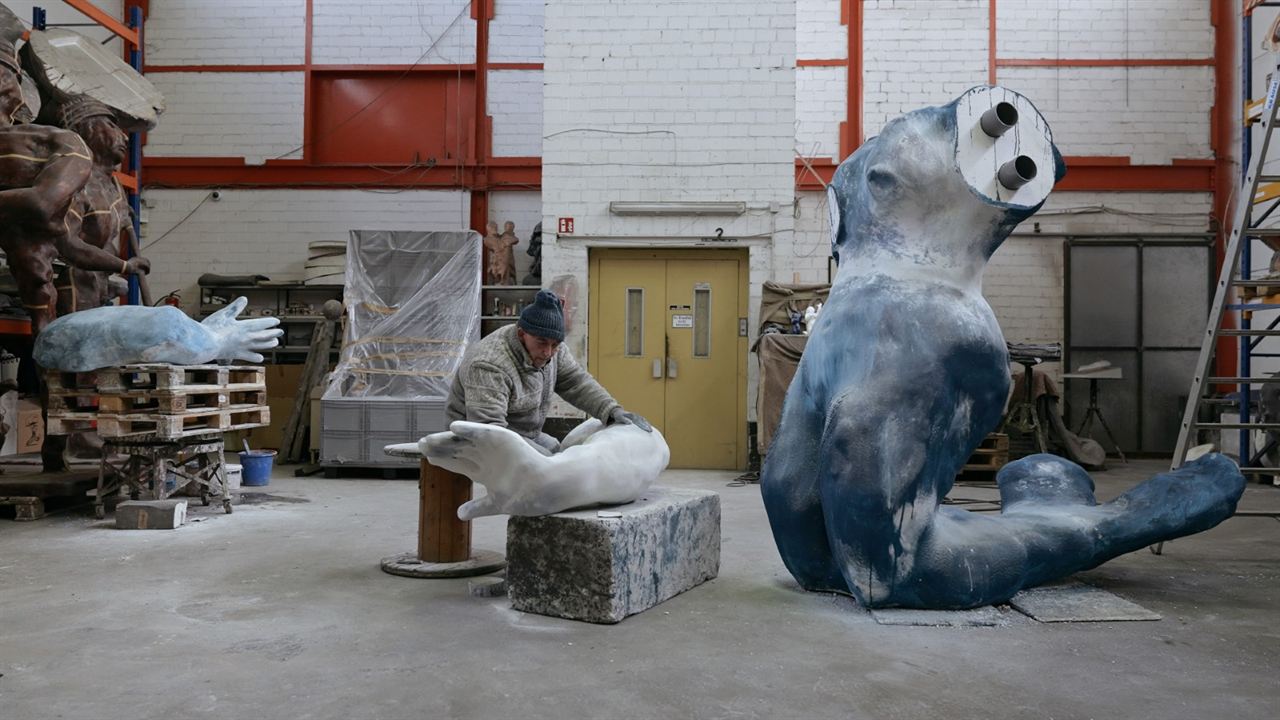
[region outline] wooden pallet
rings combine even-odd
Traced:
[[[47,415],[46,424],[46,435],[69,435],[94,431],[96,421],[100,418],[96,412],[75,412],[66,410],[55,412],[51,410]]]
[[[45,374],[46,384],[51,394],[71,394],[96,393],[96,378],[95,373],[88,373],[66,372],[55,370],[48,370]]]
[[[62,390],[58,391],[50,390],[48,400],[48,415],[69,413],[73,414],[92,411],[98,400],[99,396],[97,390],[91,389],[77,391],[71,390]]]
[[[99,392],[106,394],[120,394],[132,391],[151,390],[184,391],[188,394],[221,390],[246,390],[265,389],[265,368],[258,366],[230,366],[208,365],[180,366],[161,364],[137,364],[97,370]]]
[[[101,395],[99,403],[99,412],[105,415],[129,415],[147,413],[174,415],[200,410],[218,410],[238,406],[260,406],[266,404],[266,391],[256,389],[241,389],[239,390],[195,391],[145,390]],[[230,387],[254,387],[248,385]]]
[[[1007,434],[999,433],[990,433],[982,442],[962,468],[961,474],[971,473],[993,473],[997,471],[1009,462],[1009,438]]]
[[[220,433],[268,425],[270,421],[270,411],[266,405],[233,405],[223,408],[189,410],[179,414],[142,413],[119,415],[101,414],[97,416],[99,434],[104,437],[122,437],[146,434],[153,434],[162,439],[175,439],[203,434]]]

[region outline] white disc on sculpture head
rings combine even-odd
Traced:
[[[117,121],[124,130],[141,131],[153,129],[164,109],[164,98],[152,83],[117,56],[93,40],[69,30],[55,28],[44,31],[31,31],[24,53],[29,54],[28,70],[44,92],[56,100],[83,94],[106,105],[115,111]]]
[[[999,86],[985,86],[972,89],[956,100],[957,164],[967,183],[977,192],[990,200],[1027,208],[1038,205],[1046,199],[1055,184],[1056,167],[1052,134],[1049,125],[1030,100],[1018,93]],[[1015,190],[1001,183],[998,175],[1003,166],[1022,157],[1034,164],[1034,176]],[[1016,120],[1002,135],[994,137],[982,128],[982,116],[1002,103],[1012,106]]]

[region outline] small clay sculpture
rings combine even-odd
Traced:
[[[498,227],[494,221],[486,224],[486,234],[483,241],[485,250],[485,285],[514,285],[514,245],[519,242],[514,233],[514,223],[506,222],[505,233],[498,235]]]
[[[500,238],[504,262],[503,282],[500,284],[511,285],[515,284],[515,258],[514,247],[519,244],[519,240],[515,233],[515,224],[508,220],[504,225],[504,231]]]

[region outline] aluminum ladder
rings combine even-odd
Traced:
[[[1253,385],[1280,384],[1280,376],[1250,376],[1249,350],[1268,337],[1280,336],[1280,317],[1265,328],[1252,328],[1252,311],[1280,309],[1280,301],[1230,302],[1232,289],[1251,288],[1263,297],[1280,293],[1280,277],[1249,279],[1250,267],[1241,267],[1241,257],[1249,258],[1248,245],[1255,237],[1280,250],[1280,225],[1266,228],[1261,226],[1280,205],[1280,175],[1263,174],[1271,147],[1278,111],[1277,95],[1280,88],[1280,67],[1278,63],[1259,117],[1264,132],[1262,141],[1254,150],[1247,167],[1214,295],[1176,445],[1171,468],[1176,469],[1185,462],[1189,450],[1198,443],[1199,430],[1241,430],[1241,470],[1247,475],[1280,475],[1280,467],[1251,466],[1249,434],[1254,430],[1280,430],[1280,422],[1253,421],[1250,410],[1250,392]],[[1242,355],[1242,365],[1235,376],[1211,375],[1218,340],[1223,337],[1237,337],[1250,345]],[[1200,422],[1202,409],[1209,405],[1238,405],[1240,412],[1238,422]],[[1237,399],[1208,398],[1204,393],[1215,385],[1235,385],[1238,389]],[[1241,310],[1241,320],[1237,329],[1222,329],[1222,321],[1227,310]],[[1277,516],[1275,512],[1238,511],[1236,515]],[[1255,212],[1268,201],[1272,205],[1263,212]],[[1161,553],[1162,543],[1151,548],[1157,554]]]

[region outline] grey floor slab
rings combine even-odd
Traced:
[[[1108,591],[1077,581],[1067,581],[1021,591],[1011,599],[1010,604],[1019,611],[1041,622],[1093,622],[1154,621],[1162,619],[1160,615]]]

